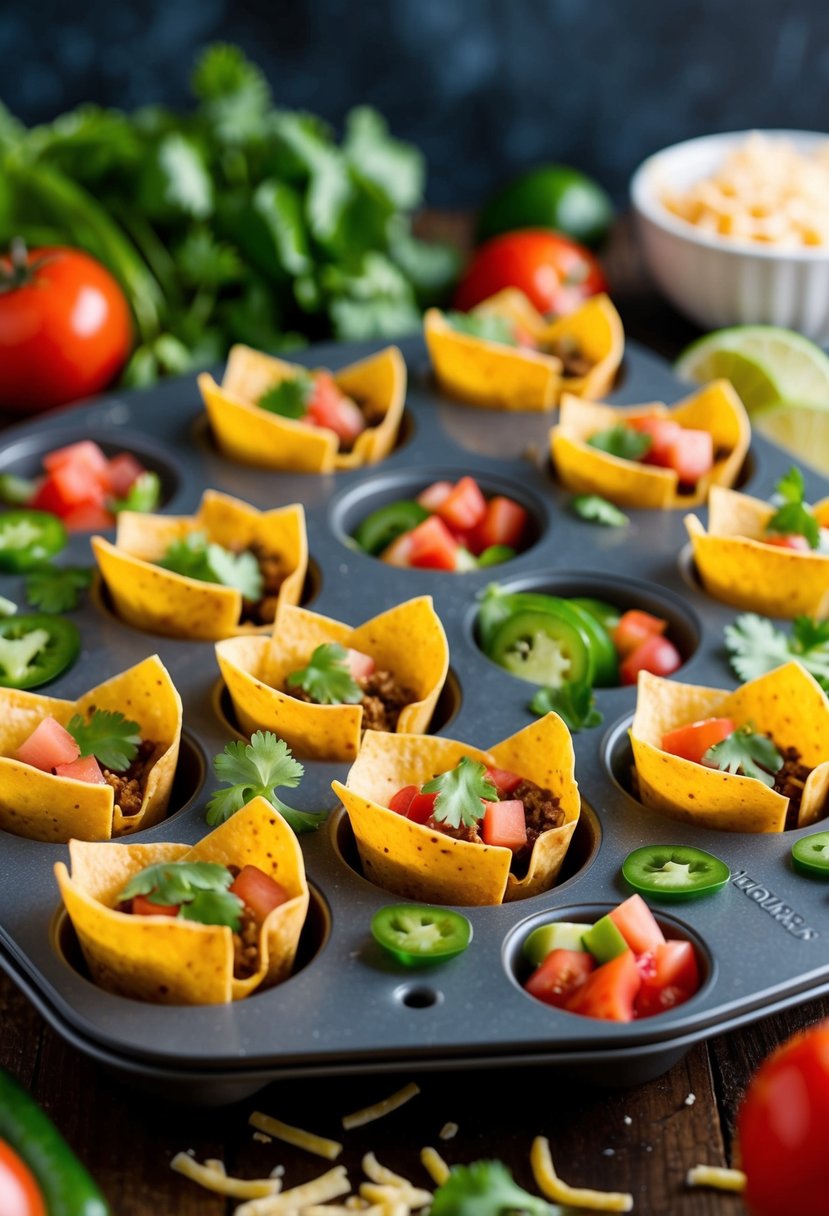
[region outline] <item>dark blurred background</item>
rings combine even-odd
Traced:
[[[395,134],[419,145],[428,158],[428,202],[441,207],[469,207],[522,168],[550,159],[574,164],[598,177],[620,201],[633,168],[645,155],[671,142],[705,132],[758,126],[829,127],[829,6],[825,0],[736,0],[426,0],[244,0],[143,0],[34,3],[0,0],[0,98],[28,124],[43,121],[84,100],[128,109],[152,101],[188,106],[188,80],[197,49],[216,38],[238,43],[267,73],[277,105],[313,110],[340,129],[345,112],[357,102],[371,102],[383,112]]]

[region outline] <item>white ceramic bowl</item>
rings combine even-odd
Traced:
[[[631,194],[645,265],[659,288],[677,309],[705,329],[748,323],[765,323],[794,329],[820,343],[829,344],[829,247],[781,248],[709,234],[671,213],[660,199],[666,188],[681,191],[718,170],[729,152],[746,141],[752,132],[746,131],[705,136],[676,144],[649,157],[637,170],[631,182]],[[761,131],[765,136],[787,140],[801,152],[810,152],[817,144],[829,142],[829,134],[783,130]]]

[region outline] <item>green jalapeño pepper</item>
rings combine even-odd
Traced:
[[[688,845],[648,845],[636,849],[627,856],[622,866],[622,873],[626,883],[636,892],[665,900],[693,898],[710,894],[722,888],[729,881],[730,871],[725,862],[703,850]]]
[[[512,674],[528,681],[556,688],[571,682],[593,683],[593,664],[589,638],[578,617],[565,612],[556,612],[518,611],[506,619],[496,632],[489,653],[490,658]]]
[[[808,835],[796,841],[792,847],[792,858],[795,869],[803,873],[829,880],[829,832],[823,831]]]
[[[354,533],[354,538],[359,548],[370,555],[377,556],[402,534],[411,530],[430,516],[430,512],[413,500],[400,500],[377,509],[360,522]]]
[[[67,534],[64,526],[57,516],[47,512],[21,509],[0,513],[0,570],[14,573],[27,571],[49,560],[64,548],[67,542]]]
[[[80,651],[80,635],[76,626],[70,620],[46,614],[30,614],[0,619],[0,686],[21,689],[34,688],[53,680],[74,662]]]
[[[407,966],[418,966],[439,963],[455,957],[466,949],[472,937],[472,926],[465,916],[448,908],[423,905],[401,905],[383,906],[372,918],[371,931],[375,940],[399,962]]]

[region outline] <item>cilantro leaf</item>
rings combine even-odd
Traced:
[[[465,755],[454,768],[437,776],[422,787],[423,793],[438,793],[434,808],[434,818],[455,828],[463,824],[473,828],[486,812],[481,800],[498,801],[498,792],[486,775],[486,765]]]
[[[703,763],[723,771],[757,779],[770,788],[774,786],[774,776],[783,764],[783,759],[768,736],[757,733],[751,724],[747,724],[707,750],[703,757]]]
[[[24,585],[27,604],[49,614],[63,613],[74,610],[78,605],[80,593],[91,585],[93,572],[90,568],[72,567],[46,567],[34,571],[26,577]]]
[[[128,489],[124,498],[112,500],[108,503],[109,510],[116,515],[120,512],[125,510],[143,513],[151,512],[158,506],[161,495],[161,484],[159,476],[155,472],[144,470],[133,482]]]
[[[587,441],[588,445],[613,456],[630,461],[637,461],[646,455],[652,446],[651,436],[620,423],[592,435]]]
[[[768,619],[752,613],[744,613],[724,630],[724,638],[732,668],[741,680],[746,681],[756,678],[790,660],[791,656],[787,636],[775,627]]]
[[[141,742],[140,727],[137,722],[129,720],[119,711],[95,709],[88,718],[78,714],[73,715],[66,727],[79,746],[81,756],[94,756],[104,767],[120,773],[127,769],[136,756]]]
[[[229,891],[212,891],[200,890],[189,900],[181,905],[180,915],[183,919],[211,925],[227,925],[234,931],[239,931],[243,904],[239,896]]]
[[[289,377],[270,387],[257,400],[256,405],[269,412],[292,419],[301,419],[306,415],[309,402],[314,390],[314,378],[306,373],[299,373],[295,376]]]
[[[159,566],[191,578],[237,588],[244,598],[254,602],[261,598],[263,586],[263,577],[255,556],[249,551],[244,551],[236,555],[219,545],[209,541],[203,532],[191,532],[186,536],[172,543],[158,562]]]
[[[286,681],[290,688],[300,687],[320,705],[347,704],[359,704],[363,697],[363,689],[352,677],[349,669],[346,649],[337,643],[325,643],[315,648],[307,666],[289,674]]]
[[[281,801],[274,791],[279,787],[295,788],[304,774],[304,767],[294,759],[286,743],[271,732],[256,731],[252,736],[249,744],[239,740],[227,744],[223,752],[214,757],[214,769],[219,780],[230,785],[229,789],[216,791],[208,802],[206,820],[213,827],[225,821],[256,796],[262,796],[283,816],[296,833],[315,829],[326,818],[326,814],[296,811]]]
[[[540,687],[530,702],[529,710],[540,716],[552,711],[560,716],[570,731],[574,733],[600,725],[603,721],[603,714],[595,707],[595,698],[592,687],[585,682],[564,683],[560,688]]]
[[[455,332],[485,340],[512,346],[517,345],[513,327],[505,317],[493,314],[479,313],[447,312],[444,318]]]
[[[363,105],[350,110],[346,117],[343,152],[353,171],[383,193],[390,204],[402,211],[409,211],[416,207],[423,194],[425,167],[423,155],[413,146],[394,139],[389,133],[385,119],[372,107]]]
[[[181,918],[207,924],[228,925],[234,932],[239,930],[244,902],[228,890],[234,879],[227,866],[208,862],[162,862],[152,864],[133,876],[116,898],[119,904],[140,895],[146,896],[151,903],[161,906],[179,906]]]
[[[563,1209],[525,1191],[515,1182],[506,1166],[501,1161],[476,1161],[467,1166],[456,1166],[451,1169],[448,1179],[435,1190],[429,1216],[552,1216],[557,1216]]]
[[[587,521],[611,527],[621,527],[627,525],[630,521],[628,516],[612,503],[598,495],[592,494],[575,495],[570,501],[570,508],[578,516]]]
[[[795,466],[791,466],[786,474],[781,477],[775,485],[775,499],[781,503],[801,504],[805,498],[805,482],[801,470]]]
[[[787,473],[776,483],[774,501],[781,504],[766,524],[766,531],[787,535],[795,534],[804,536],[812,549],[818,549],[820,542],[820,530],[818,522],[811,509],[805,502],[805,482],[801,471],[793,465]]]

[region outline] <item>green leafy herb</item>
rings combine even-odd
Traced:
[[[627,525],[630,521],[628,516],[612,503],[598,495],[592,494],[575,495],[570,501],[570,507],[576,515],[587,521],[611,527],[621,527]]]
[[[301,688],[319,704],[324,705],[361,703],[364,693],[360,685],[352,678],[348,665],[347,650],[337,643],[324,643],[315,648],[307,666],[288,675],[286,682],[290,688]]]
[[[119,711],[95,709],[89,717],[75,713],[65,727],[79,746],[81,756],[94,756],[105,768],[121,773],[128,768],[136,756],[141,742],[140,727],[137,722],[129,720]]]
[[[803,535],[812,549],[818,549],[820,542],[820,526],[809,505],[805,503],[805,485],[802,472],[794,466],[776,483],[774,500],[781,503],[766,525],[766,531],[786,535]]]
[[[768,736],[758,733],[751,724],[747,724],[707,750],[702,760],[705,764],[729,773],[738,774],[757,779],[769,787],[774,786],[774,776],[783,764],[783,759]]]
[[[485,340],[513,346],[517,345],[513,327],[504,316],[485,313],[450,312],[445,313],[445,319],[454,330],[465,335]]]
[[[266,390],[258,399],[256,403],[260,408],[287,418],[300,419],[306,415],[309,402],[314,390],[314,381],[312,376],[303,372],[283,380]]]
[[[152,864],[133,876],[117,898],[117,902],[125,902],[139,895],[146,896],[149,902],[161,906],[180,906],[179,915],[184,919],[206,924],[227,925],[235,932],[240,928],[244,901],[228,890],[234,879],[227,867],[216,863],[200,862],[164,862]]]
[[[795,658],[809,671],[825,690],[829,692],[829,621],[816,621],[804,616],[795,618],[791,638],[767,619],[749,612],[739,616],[725,630],[725,642],[733,670],[744,682],[755,678]]]
[[[603,714],[595,707],[595,698],[592,687],[584,682],[564,683],[560,688],[540,687],[530,702],[530,711],[540,716],[552,711],[558,714],[572,733],[598,726],[603,722]]]
[[[429,1216],[558,1216],[563,1213],[563,1209],[527,1192],[516,1184],[506,1166],[501,1161],[476,1161],[467,1166],[456,1166],[451,1169],[448,1179],[435,1190]]]
[[[109,510],[116,515],[122,511],[131,511],[145,513],[153,511],[159,505],[161,494],[161,485],[159,476],[153,471],[144,471],[133,481],[123,499],[114,500],[108,503]]]
[[[48,613],[62,613],[74,610],[78,605],[80,594],[91,585],[93,574],[91,568],[71,567],[44,567],[33,572],[26,577],[24,585],[27,604]]]
[[[646,433],[637,431],[623,424],[617,424],[591,436],[587,441],[588,445],[613,456],[630,461],[637,461],[647,454],[652,445],[652,437]]]
[[[249,745],[240,740],[227,744],[223,752],[214,757],[213,765],[219,780],[230,785],[229,789],[216,791],[207,804],[207,821],[212,827],[224,822],[255,797],[262,796],[283,816],[296,833],[316,829],[325,818],[325,813],[300,812],[289,807],[279,799],[275,792],[279,787],[296,788],[304,772],[303,766],[294,759],[286,743],[271,732],[256,731],[252,736]]]
[[[240,591],[244,599],[255,602],[261,598],[263,589],[263,577],[258,563],[253,553],[246,551],[236,554],[209,540],[203,532],[192,532],[183,538],[172,543],[158,563],[161,567],[191,578],[236,588]]]
[[[495,801],[499,798],[497,791],[486,775],[486,767],[482,762],[463,756],[455,768],[439,775],[422,787],[424,793],[437,793],[433,814],[435,818],[456,828],[462,825],[474,827],[486,812],[481,800]]]

